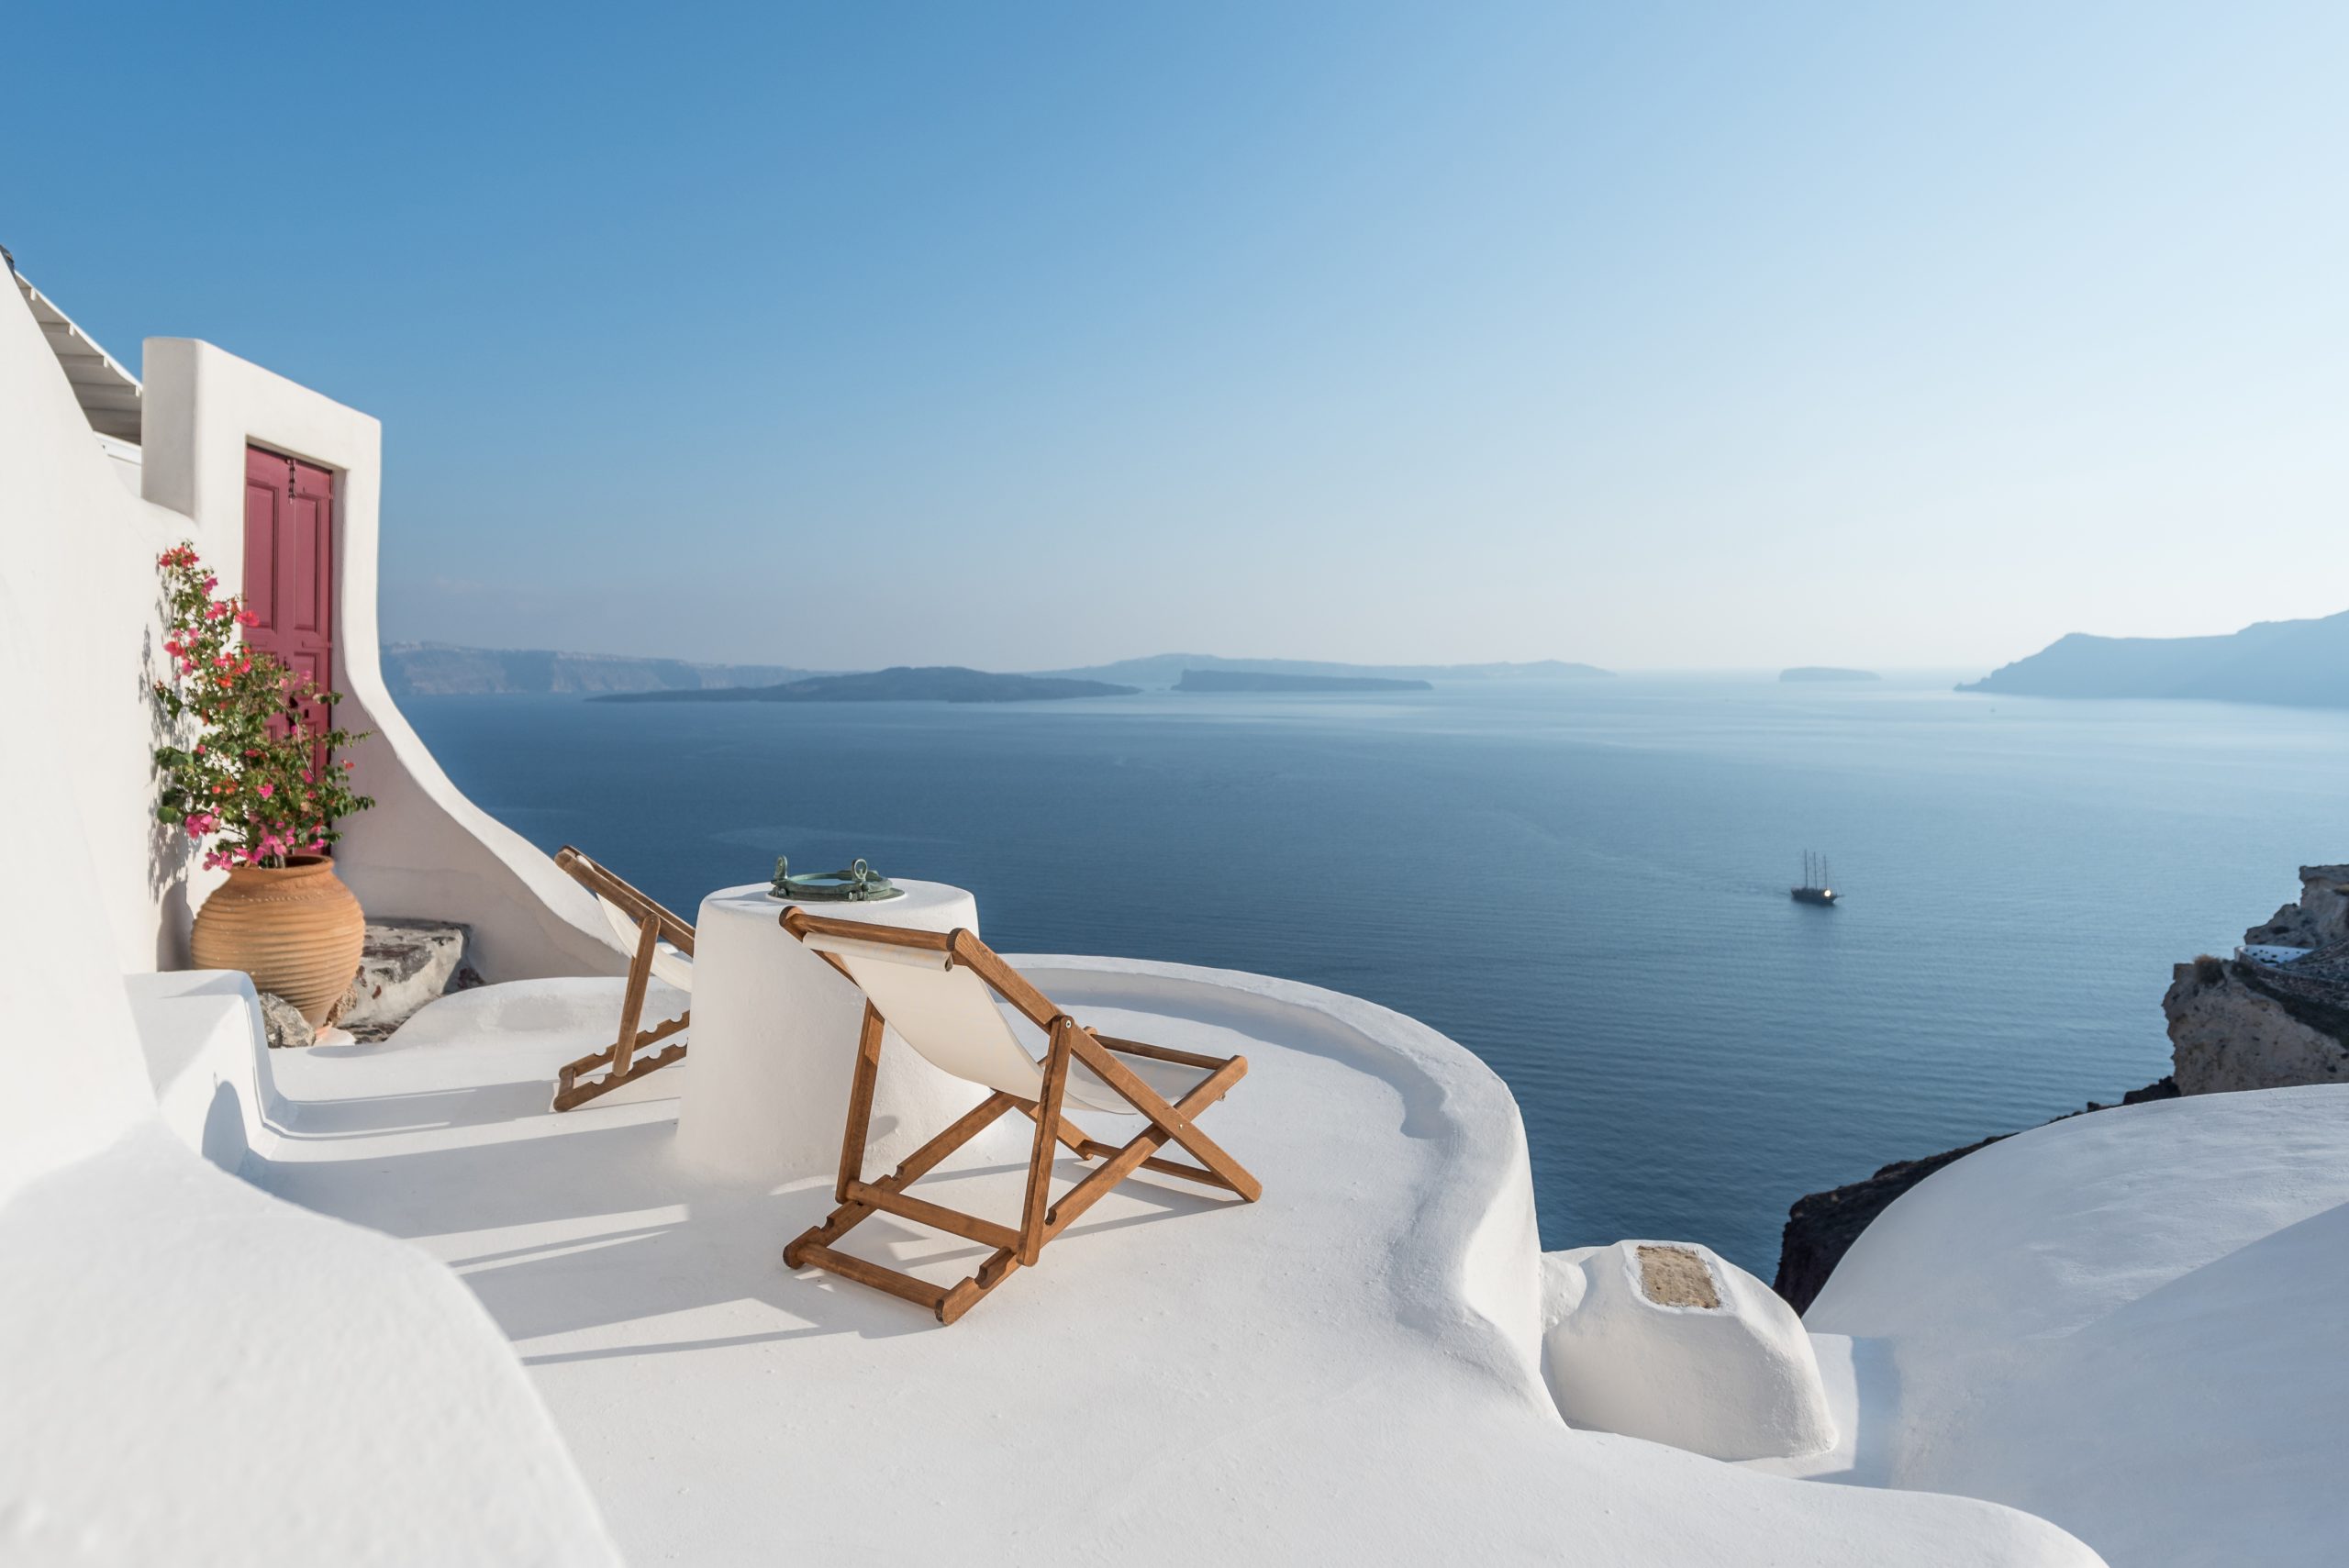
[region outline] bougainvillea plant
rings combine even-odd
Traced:
[[[163,781],[157,816],[203,847],[206,869],[251,865],[282,867],[295,855],[325,853],[339,838],[338,822],[375,804],[351,786],[351,762],[339,754],[372,734],[319,726],[341,696],[297,675],[273,654],[244,643],[243,631],[257,621],[239,595],[215,597],[216,581],[190,544],[183,543],[160,556],[165,631],[162,648],[172,666],[172,679],[155,683],[155,695],[176,744],[161,745],[153,754]]]

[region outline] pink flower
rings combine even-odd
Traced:
[[[257,613],[249,610],[240,611],[237,617],[240,623],[248,627],[257,625],[258,619]]]
[[[265,799],[269,798],[273,795],[275,785],[265,783],[259,785],[257,792],[262,798]]]

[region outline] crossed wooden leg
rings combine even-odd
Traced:
[[[930,1309],[941,1324],[952,1324],[1019,1267],[1036,1265],[1044,1246],[1137,1168],[1197,1182],[1255,1202],[1263,1190],[1255,1178],[1195,1125],[1195,1118],[1222,1097],[1248,1071],[1244,1056],[1218,1058],[1100,1037],[1063,1016],[1054,1018],[1040,1097],[1032,1099],[994,1092],[876,1183],[861,1179],[885,1026],[869,1003],[863,1017],[832,1214],[785,1246],[782,1259],[790,1267],[816,1266]],[[1011,1228],[909,1195],[907,1187],[1003,1116],[1016,1110],[1036,1123],[1019,1225]],[[836,1250],[834,1243],[877,1212],[888,1212],[993,1248],[974,1273],[944,1287]],[[1120,1147],[1093,1140],[1068,1120],[1063,1110],[1068,1072],[1081,1061],[1147,1119],[1143,1133]],[[1162,1060],[1207,1070],[1207,1075],[1177,1102],[1169,1103],[1122,1063],[1117,1053]],[[1082,1158],[1106,1160],[1054,1203],[1049,1197],[1054,1149],[1064,1146]],[[1171,1140],[1194,1156],[1197,1165],[1155,1157]]]
[[[684,1057],[688,1046],[682,1040],[639,1061],[635,1054],[686,1029],[691,1011],[643,1031],[639,1029],[651,977],[651,964],[661,934],[660,927],[649,920],[642,925],[639,947],[629,968],[619,1025],[615,1044],[562,1066],[551,1109],[564,1112]],[[599,1078],[583,1079],[582,1075],[608,1065],[610,1070]]]

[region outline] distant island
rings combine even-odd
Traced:
[[[962,667],[900,667],[871,673],[814,676],[763,686],[651,691],[605,694],[588,699],[596,702],[751,702],[781,703],[906,701],[941,701],[952,703],[995,703],[1137,695],[1136,687],[1094,681],[988,673]]]
[[[1433,684],[1427,680],[1373,676],[1306,674],[1257,671],[1224,670],[1185,670],[1173,689],[1180,693],[1315,693],[1432,691]]]
[[[2170,639],[2110,638],[2073,633],[2034,654],[2002,667],[1983,680],[1959,685],[1959,691],[2059,697],[2195,699],[2326,707],[2349,706],[2349,612],[2315,619],[2258,623],[2231,635]]]
[[[687,690],[765,685],[803,678],[818,673],[786,666],[694,663],[683,660],[534,650],[492,650],[434,642],[394,642],[382,648],[384,680],[393,695],[551,695]]]
[[[1456,682],[1579,680],[1609,678],[1611,672],[1587,664],[1558,661],[1450,665],[1365,665],[1296,660],[1228,658],[1215,655],[1168,653],[1091,666],[1041,672],[1052,676],[1114,681],[1153,689],[1172,689],[1190,672],[1233,672],[1273,674],[1371,678],[1442,683]]]
[[[731,693],[709,700],[908,700],[1007,701],[1054,696],[1124,695],[1134,688],[1174,690],[1187,673],[1244,673],[1400,684],[1292,687],[1287,690],[1419,689],[1438,683],[1575,681],[1610,678],[1611,672],[1588,664],[1557,661],[1449,665],[1365,665],[1293,660],[1253,660],[1202,654],[1160,654],[1100,665],[1014,674],[932,669],[854,673],[779,665],[697,662],[679,659],[537,650],[505,650],[413,641],[384,644],[382,658],[387,684],[394,697],[492,695],[608,695],[704,701],[703,694]],[[809,695],[754,697],[742,694],[829,681],[867,680],[903,689],[909,675],[929,678],[950,673],[993,682],[1075,683],[1067,689],[1028,688],[1014,695],[939,696],[932,690],[908,691],[905,696],[822,695],[856,688],[807,687]]]
[[[1801,666],[1782,670],[1778,678],[1781,683],[1795,684],[1821,684],[1871,682],[1880,679],[1876,673],[1865,670],[1824,666]]]

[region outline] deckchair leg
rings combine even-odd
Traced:
[[[1168,1106],[1164,1120],[1149,1111],[1151,1125],[1121,1149],[1108,1151],[1111,1157],[1071,1189],[1047,1212],[1046,1240],[1053,1239],[1136,1169],[1149,1163],[1168,1164],[1150,1160],[1174,1135],[1170,1123],[1179,1123],[1217,1102],[1246,1071],[1246,1059],[1236,1055],[1190,1091],[1178,1105]],[[1229,1182],[1220,1173],[1188,1173],[1176,1169],[1168,1173],[1191,1174],[1193,1179],[1209,1178],[1217,1185]],[[1258,1195],[1232,1184],[1229,1189],[1252,1201]],[[1243,1171],[1239,1173],[1253,1186],[1253,1179]]]
[[[1203,1165],[1230,1183],[1232,1190],[1252,1203],[1261,1197],[1261,1184],[1214,1140],[1193,1125],[1186,1109],[1168,1103],[1091,1036],[1079,1029],[1070,1041],[1077,1056]],[[1248,1069],[1245,1056],[1235,1056],[1184,1099],[1187,1107],[1208,1084],[1223,1080],[1214,1093],[1217,1098]],[[1212,1098],[1200,1102],[1199,1109],[1213,1102]]]
[[[861,1178],[885,1028],[881,1015],[868,1000],[864,1008],[835,1194],[836,1205],[848,1203],[850,1186]]]
[[[949,1290],[936,1309],[936,1315],[942,1325],[951,1325],[1020,1266],[1020,1261],[1014,1250],[1005,1249],[996,1252],[971,1276],[958,1283]]]
[[[615,1069],[600,1078],[585,1078],[586,1074],[611,1066],[623,1052],[618,1042],[563,1065],[558,1072],[558,1081],[551,1109],[556,1112],[568,1111],[686,1056],[687,1044],[681,1040],[648,1057],[636,1054],[689,1027],[691,1011],[636,1034],[628,1040],[630,1062],[625,1072]]]
[[[885,1192],[902,1191],[997,1119],[1019,1102],[1009,1095],[996,1091],[905,1160],[893,1173],[870,1185]],[[826,1248],[878,1210],[867,1204],[847,1201],[822,1222],[801,1234],[783,1250],[783,1262],[794,1269],[803,1266],[802,1256],[808,1248]]]
[[[613,1061],[614,1078],[624,1078],[629,1068],[660,936],[659,925],[649,921],[642,924],[638,946],[629,968]]]
[[[640,1029],[652,968],[664,938],[689,960],[694,951],[694,929],[683,920],[567,844],[554,857],[556,865],[604,904],[607,910],[633,921],[639,933],[629,968],[619,1023],[613,1044],[560,1067],[551,1109],[557,1113],[572,1109],[685,1056],[687,1045],[682,1040],[641,1061],[638,1053],[685,1029],[690,1014],[647,1029]],[[601,1078],[586,1076],[604,1069]]]
[[[1034,1112],[1036,1126],[1020,1236],[1019,1262],[1031,1267],[1036,1264],[1044,1238],[1045,1212],[1050,1194],[1051,1173],[1057,1144],[1055,1133],[1063,1099],[1070,1056],[1070,1037],[1076,1026],[1064,1018],[1056,1026],[1045,1068],[1042,1089]]]
[[[1087,1151],[1097,1146],[1096,1142],[1063,1112],[1053,1124],[1054,1136],[1060,1144],[1079,1159],[1089,1159],[1095,1156]],[[1038,1115],[1036,1105],[1023,1101],[1017,1103],[1016,1108],[1032,1119]]]

